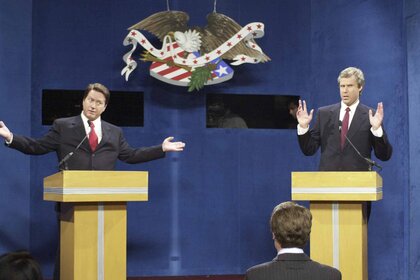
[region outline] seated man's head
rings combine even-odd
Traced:
[[[306,208],[293,202],[285,202],[276,206],[273,210],[270,221],[271,229],[277,250],[284,248],[290,248],[295,247],[302,248],[305,246],[309,239],[312,223],[312,216],[309,210]]]

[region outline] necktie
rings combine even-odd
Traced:
[[[349,122],[349,116],[350,108],[348,107],[346,108],[346,112],[345,114],[342,122],[341,135],[341,149],[343,150],[345,144],[347,132],[348,132]]]
[[[89,142],[91,149],[93,152],[95,151],[98,144],[98,138],[96,134],[94,129],[94,125],[93,122],[90,122],[90,127],[91,129],[89,135]]]

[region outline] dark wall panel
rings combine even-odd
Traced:
[[[0,8],[0,97],[0,119],[14,132],[19,133],[30,134],[31,128],[30,118],[31,114],[31,96],[30,92],[31,86],[30,70],[31,60],[31,33],[32,9],[31,2],[18,0],[13,2],[0,0]],[[30,223],[30,213],[29,209],[31,184],[29,158],[4,147],[0,151],[0,170],[1,174],[0,185],[0,254],[13,250],[22,249],[30,249],[29,235]]]
[[[408,188],[409,196],[406,202],[410,209],[409,213],[405,214],[405,219],[409,221],[409,226],[407,230],[407,235],[406,242],[409,255],[409,278],[413,279],[420,274],[420,264],[418,260],[420,259],[420,239],[417,237],[420,230],[420,187],[419,158],[420,154],[419,145],[419,132],[415,120],[420,119],[419,111],[416,106],[420,101],[420,51],[419,47],[420,41],[420,1],[408,0],[405,8],[406,16],[407,44],[407,71],[408,93],[408,111],[409,119],[414,121],[409,121],[409,145],[410,163],[409,167],[410,175]]]

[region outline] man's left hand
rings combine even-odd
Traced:
[[[374,130],[378,129],[382,125],[384,113],[383,108],[383,103],[381,102],[379,103],[378,104],[377,109],[374,116],[372,110],[369,110],[369,117],[370,123],[373,129]]]
[[[174,152],[183,151],[184,147],[185,147],[185,143],[181,142],[170,142],[175,138],[173,137],[168,137],[163,141],[162,146],[162,148],[164,152]]]

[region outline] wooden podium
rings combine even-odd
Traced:
[[[324,264],[332,266],[342,271],[343,280],[368,280],[367,257],[367,228],[366,201],[377,201],[382,199],[382,178],[376,172],[370,171],[364,172],[292,172],[292,200],[297,201],[301,200],[310,201],[310,208],[313,218],[310,246],[310,254],[312,259]]]
[[[148,173],[137,171],[63,171],[44,178],[44,200],[61,202],[60,235],[60,280],[126,280],[126,246],[127,222],[126,201],[148,201]]]

